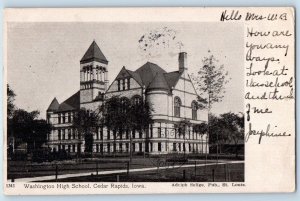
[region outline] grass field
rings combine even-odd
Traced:
[[[225,165],[213,165],[205,167],[197,167],[195,172],[195,168],[188,167],[188,168],[181,167],[177,168],[169,168],[164,170],[150,171],[129,173],[129,175],[125,174],[98,175],[94,175],[81,177],[77,177],[62,179],[57,180],[59,182],[122,182],[214,182],[244,182],[244,164],[227,164],[227,166],[225,169]],[[47,182],[54,182],[54,180]]]
[[[79,160],[59,161],[48,163],[35,163],[20,161],[8,161],[8,179],[12,179],[35,177],[53,175],[57,174],[60,175],[78,173],[96,172],[96,171],[100,172],[112,170],[127,170],[129,164],[129,169],[139,169],[153,167],[155,170],[139,172],[132,172],[128,175],[125,173],[112,175],[90,176],[61,179],[60,181],[111,181],[109,182],[118,181],[153,181],[151,182],[160,181],[166,182],[187,180],[190,181],[208,181],[217,180],[223,181],[227,179],[234,181],[242,181],[244,178],[244,164],[227,164],[226,169],[224,165],[211,165],[206,167],[197,167],[195,173],[195,168],[187,167],[180,167],[186,165],[203,164],[205,164],[205,160],[198,160],[192,159],[181,161],[179,160],[171,161],[164,157],[145,158],[141,157],[137,158],[134,158],[130,164],[128,158],[111,158],[91,159]],[[216,163],[216,160],[207,160],[207,164]],[[166,167],[166,169],[159,169],[159,167]],[[228,160],[222,160],[222,162],[226,162]],[[177,166],[176,169],[172,167]]]

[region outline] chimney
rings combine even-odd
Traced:
[[[187,70],[187,53],[185,52],[180,52],[179,55],[178,59],[179,63],[179,71],[180,73],[184,71],[185,70]]]

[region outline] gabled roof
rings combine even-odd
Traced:
[[[127,71],[133,78],[134,79],[138,82],[138,84],[142,86],[143,84],[142,80],[139,74],[138,73],[133,71],[127,70]]]
[[[77,110],[80,109],[80,91],[77,92],[70,97],[59,105],[58,111],[62,112],[63,111]]]
[[[108,62],[106,58],[95,41],[94,40],[80,61],[80,63],[90,62],[91,61],[96,61],[101,62],[105,64],[108,64]]]
[[[59,106],[59,104],[56,98],[54,98],[50,104],[47,110],[48,111],[54,111],[58,110]]]

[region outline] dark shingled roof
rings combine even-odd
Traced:
[[[59,104],[56,98],[54,98],[50,104],[47,110],[48,111],[54,111],[58,110],[59,106]]]
[[[170,88],[175,87],[175,86],[179,79],[181,75],[182,74],[178,72],[180,71],[176,71],[172,72],[166,73],[164,75],[167,82]]]
[[[161,73],[157,73],[152,81],[149,85],[147,89],[149,90],[158,89],[164,89],[168,91],[170,91],[170,89],[166,80],[163,74]]]
[[[146,87],[147,88],[152,81],[156,75],[157,74],[162,74],[167,72],[157,65],[153,63],[148,62],[142,66],[135,71],[137,73],[138,73],[143,83]]]
[[[61,112],[65,111],[76,110],[80,109],[80,91],[78,91],[62,103],[60,104],[58,109],[57,111]]]
[[[126,69],[129,74],[142,86],[143,84],[143,82],[139,74],[136,72],[129,70]]]
[[[82,63],[94,61],[98,61],[103,63],[108,64],[108,62],[106,58],[95,41],[94,40],[80,61],[80,63]]]
[[[162,89],[167,90],[169,93],[172,89],[172,87],[174,87],[178,81],[181,75],[182,74],[178,71],[170,72],[168,73],[159,66],[156,64],[149,62],[147,62],[142,66],[135,71],[133,71],[129,70],[124,67],[122,69],[119,74],[120,74],[122,70],[128,72],[131,76],[133,78],[137,81],[139,85],[144,86],[145,86],[147,90]]]

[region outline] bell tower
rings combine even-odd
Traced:
[[[94,40],[80,61],[80,104],[88,104],[97,101],[101,100],[101,98],[107,89],[108,85],[108,80],[107,75],[108,71],[107,69],[108,61],[104,55],[95,41]]]

